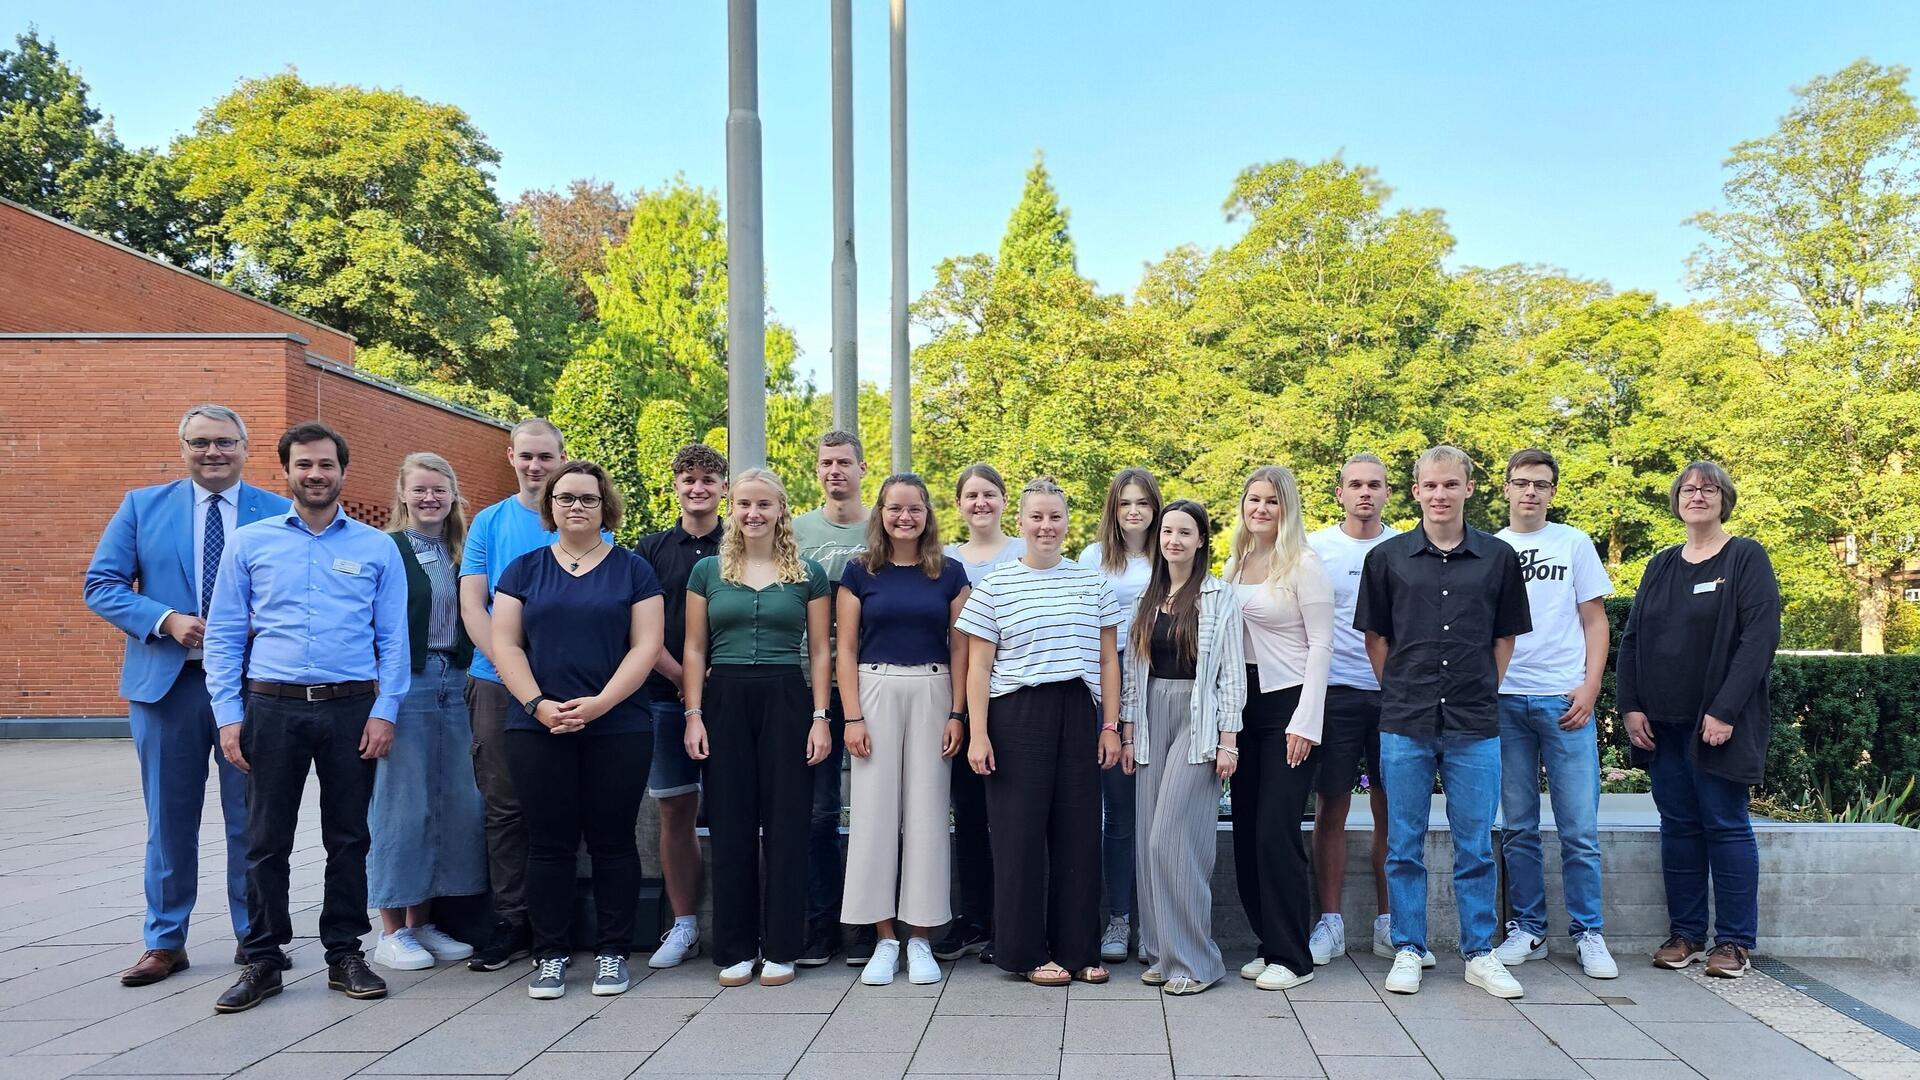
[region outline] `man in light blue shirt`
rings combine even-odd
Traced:
[[[294,503],[293,510],[236,530],[222,558],[204,640],[206,678],[223,757],[248,775],[247,939],[241,945],[246,964],[238,981],[214,1005],[217,1012],[241,1012],[280,992],[292,930],[288,903],[289,865],[308,770],[319,776],[322,840],[327,853],[319,934],[326,951],[329,987],[356,998],[384,997],[387,985],[365,963],[360,940],[368,932],[366,858],[371,843],[367,817],[376,765],[390,747],[398,708],[410,684],[406,573],[391,537],[346,516],[338,502],[349,453],[344,438],[316,422],[290,428],[277,445]]]

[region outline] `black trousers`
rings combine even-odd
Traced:
[[[993,699],[988,716],[988,735],[993,748],[996,770],[985,778],[985,794],[994,831],[993,843],[995,963],[1004,970],[1023,973],[1052,961],[1071,971],[1100,963],[1099,942],[1101,791],[1097,755],[1099,722],[1090,692],[1080,679],[1024,688]]]
[[[317,926],[329,965],[362,952],[361,940],[370,929],[367,901],[368,814],[377,762],[361,759],[359,745],[375,698],[372,693],[334,700],[313,702],[248,693],[240,744],[249,766],[246,889],[250,928],[241,948],[246,960],[288,962],[283,950],[293,937],[289,909],[289,867],[308,770],[316,772],[320,787],[321,839],[326,852],[323,903]]]
[[[634,830],[654,747],[651,732],[554,735],[547,731],[507,730],[507,760],[515,789],[524,794],[519,806],[529,841],[524,893],[535,959],[571,956],[577,854],[583,836],[590,856],[597,922],[595,951],[602,955],[628,956],[634,939],[641,869]]]
[[[808,891],[808,839],[814,783],[806,762],[806,743],[811,720],[811,696],[798,666],[716,665],[708,671],[703,705],[710,749],[705,771],[705,802],[712,852],[713,958],[722,968],[763,955],[767,961],[792,964],[805,944]],[[764,894],[760,876],[765,859]]]
[[[952,760],[951,799],[954,845],[954,874],[958,884],[958,903],[955,910],[956,920],[991,933],[993,925],[994,875],[985,779],[973,771],[968,760],[971,732],[970,725],[964,725],[961,749]]]
[[[1259,955],[1270,964],[1282,964],[1298,975],[1314,969],[1308,943],[1315,915],[1310,878],[1310,863],[1301,824],[1316,772],[1317,752],[1296,768],[1287,766],[1287,727],[1300,698],[1298,686],[1266,693],[1250,693],[1243,714],[1239,766],[1231,781],[1234,853],[1239,894],[1250,925],[1260,940]],[[1257,673],[1249,666],[1249,687],[1258,686]]]

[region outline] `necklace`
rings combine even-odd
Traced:
[[[583,553],[575,554],[562,543],[556,541],[556,545],[565,553],[574,559],[568,566],[569,571],[576,571],[581,561],[593,554],[603,545],[605,541],[596,541],[595,545]]]

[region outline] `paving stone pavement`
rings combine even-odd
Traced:
[[[234,974],[216,857],[203,859],[202,908],[193,919],[193,968],[150,988],[122,988],[115,975],[139,955],[144,817],[132,751],[125,741],[0,742],[0,1077],[17,1080],[78,1076],[235,1076],[298,1080],[455,1075],[516,1077],[785,1076],[856,1080],[923,1075],[1155,1078],[1221,1076],[1431,1078],[1920,1077],[1920,1054],[1762,974],[1734,983],[1652,969],[1625,955],[1620,979],[1592,981],[1560,957],[1517,969],[1528,996],[1501,1002],[1463,983],[1459,959],[1445,956],[1413,998],[1381,991],[1388,962],[1364,953],[1337,960],[1296,991],[1268,994],[1233,976],[1201,996],[1167,999],[1137,981],[1138,965],[1116,964],[1112,983],[1061,990],[1032,987],[971,959],[952,966],[939,986],[863,987],[843,964],[803,971],[792,987],[719,989],[707,959],[657,973],[636,961],[634,989],[619,998],[593,998],[578,964],[566,998],[531,1002],[521,986],[526,970],[385,972],[393,991],[386,1001],[356,1002],[326,990],[314,935],[322,860],[311,788],[294,863],[295,964],[285,993],[245,1015],[214,1016],[210,1005]],[[220,832],[209,797],[204,850],[218,852]]]

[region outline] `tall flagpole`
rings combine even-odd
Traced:
[[[893,467],[896,472],[912,471],[910,347],[908,329],[908,232],[906,52],[906,0],[891,0],[890,65],[891,187],[892,222],[891,251],[892,288],[891,295],[891,436]]]
[[[831,134],[834,242],[831,266],[832,292],[832,427],[858,434],[857,296],[856,291],[857,270],[854,235],[851,0],[830,0]]]
[[[728,457],[732,472],[766,465],[766,439],[763,212],[762,203],[761,125],[757,110],[757,0],[728,0],[729,110],[725,124],[727,156],[728,359]]]

